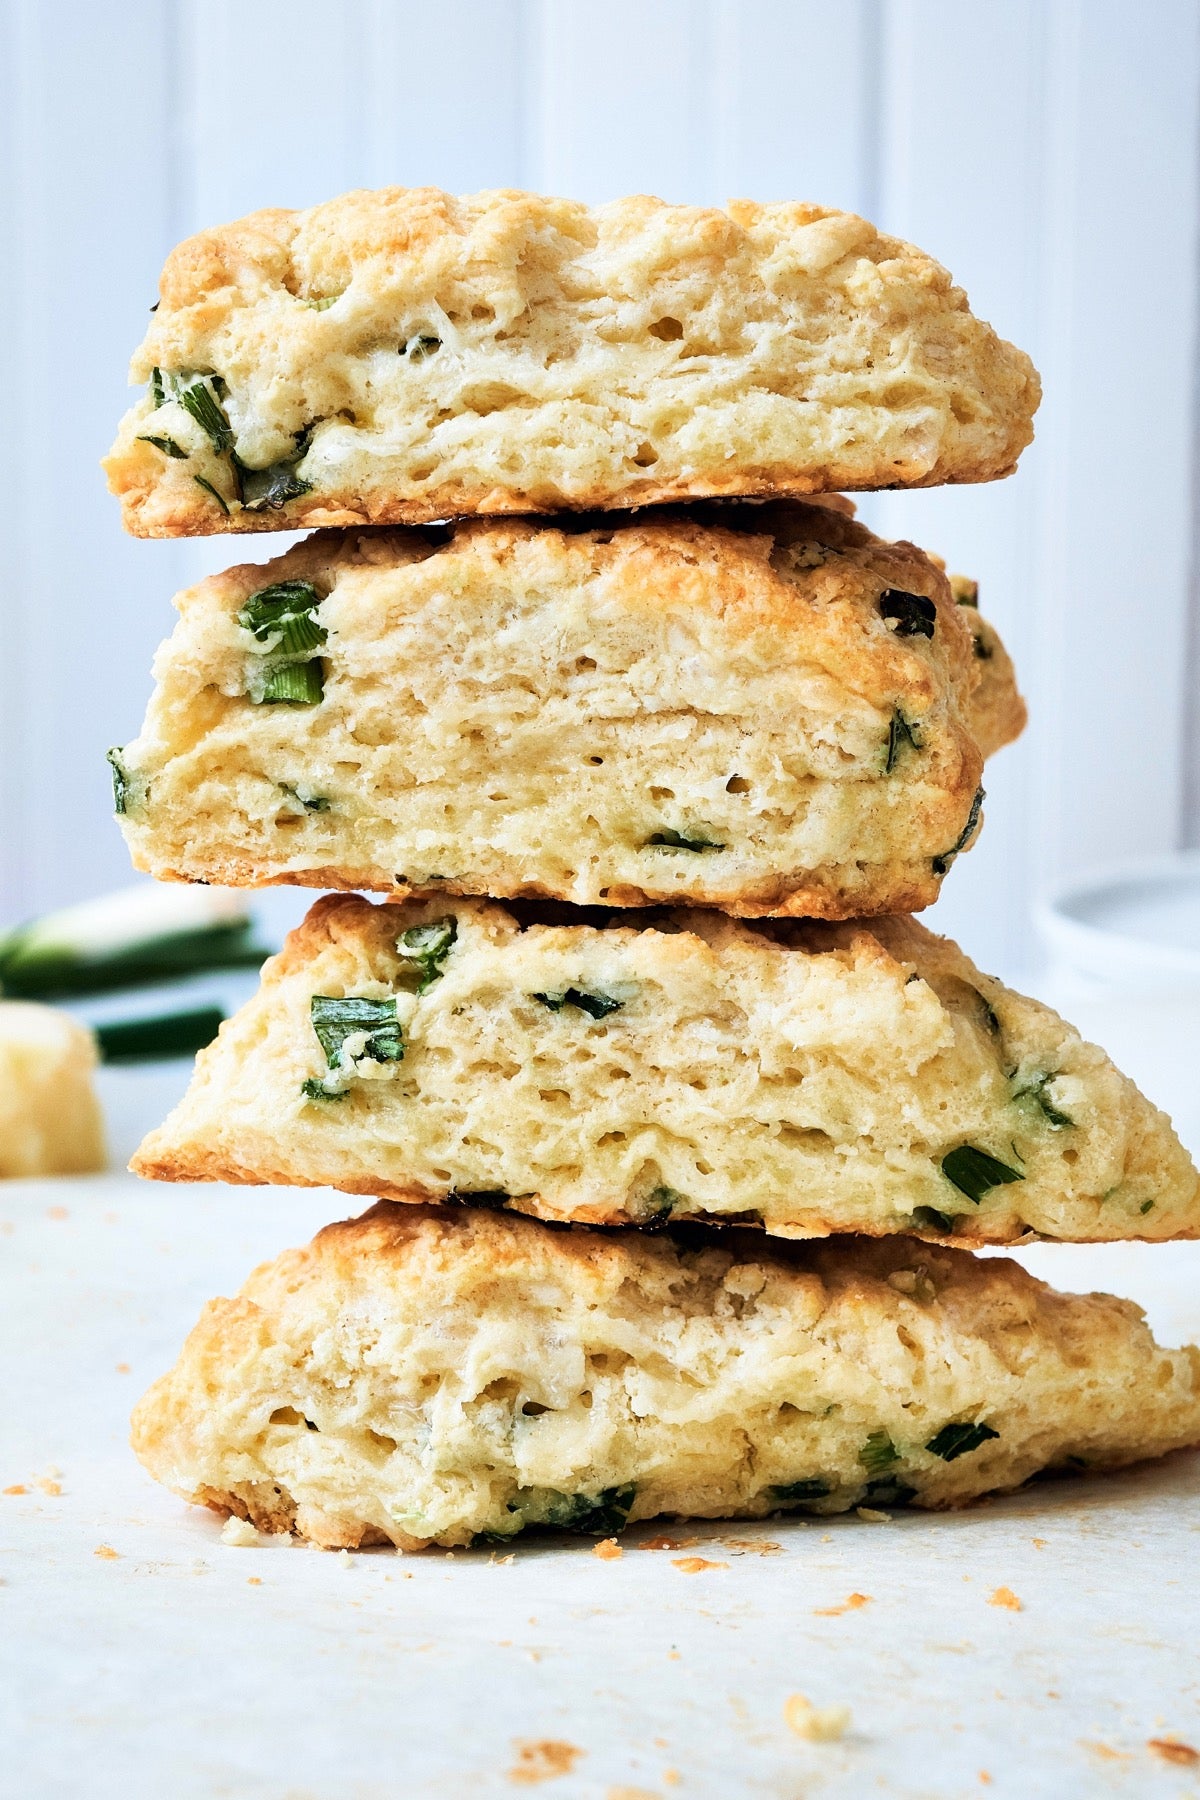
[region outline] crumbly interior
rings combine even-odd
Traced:
[[[136,865],[158,876],[231,885],[284,881],[386,891],[547,895],[581,904],[703,903],[741,914],[841,917],[919,908],[935,899],[955,849],[974,836],[982,756],[1019,733],[1025,713],[1002,647],[975,655],[978,614],[954,603],[942,572],[909,544],[888,545],[829,506],[786,504],[707,507],[588,526],[476,520],[437,544],[420,532],[318,535],[268,565],[238,567],[179,596],[180,624],[156,660],[157,688],[141,735],[122,750],[124,827]],[[265,649],[238,620],[253,594],[283,582],[305,582],[319,599],[323,691],[317,705],[262,704],[254,698]],[[915,594],[929,617],[900,616]]]
[[[90,1173],[104,1169],[106,1159],[103,1120],[92,1082],[97,1059],[93,1034],[59,1009],[29,1002],[0,1000],[0,1179]]]
[[[749,1234],[726,1232],[666,1238],[555,1230],[508,1216],[381,1206],[258,1269],[236,1299],[210,1301],[174,1369],[151,1388],[134,1415],[134,1447],[151,1474],[188,1498],[332,1548],[393,1541],[406,1549],[511,1537],[530,1525],[559,1525],[604,1535],[653,1516],[757,1517],[782,1509],[832,1513],[857,1505],[951,1507],[988,1491],[1011,1489],[1045,1468],[1113,1467],[1200,1441],[1200,1350],[1160,1350],[1135,1305],[1103,1295],[1059,1295],[1010,1262],[898,1240],[773,1249]]]
[[[1009,473],[1029,439],[1041,389],[1030,360],[970,314],[965,295],[930,257],[852,215],[797,203],[695,209],[638,196],[598,208],[507,190],[458,199],[431,188],[355,192],[305,212],[265,211],[187,240],[168,258],[151,327],[132,364],[134,381],[169,378],[161,405],[151,390],[127,415],[105,466],[130,530],[148,536],[430,520],[464,514],[630,506],[695,496],[788,494],[989,479]],[[171,376],[218,376],[236,466],[212,417],[207,430],[169,390]],[[274,506],[237,478],[237,468],[286,476]]]
[[[550,909],[567,923],[530,923],[530,913],[479,900],[375,906],[355,896],[322,899],[264,972],[261,989],[200,1056],[186,1099],[143,1144],[133,1166],[145,1176],[324,1185],[395,1199],[477,1198],[552,1218],[619,1224],[691,1216],[751,1219],[780,1235],[917,1232],[1009,1243],[1031,1232],[1064,1240],[1200,1235],[1200,1177],[1167,1121],[1109,1061],[1048,1009],[980,973],[956,947],[905,918],[846,924],[779,922],[754,927],[700,909],[661,914],[653,923],[582,923],[568,909]],[[313,996],[387,1003],[391,1045],[355,1028],[334,1058],[314,1029]],[[441,921],[439,960],[418,967],[402,938]]]

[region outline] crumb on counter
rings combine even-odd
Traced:
[[[866,1522],[877,1523],[884,1523],[891,1522],[892,1517],[890,1513],[864,1506],[858,1506],[855,1510],[858,1517]]]
[[[848,1612],[860,1609],[871,1602],[872,1596],[853,1591],[842,1604],[829,1607],[814,1609],[814,1615],[831,1617],[840,1616]]]
[[[94,1550],[93,1555],[97,1558],[104,1560],[120,1560],[120,1553],[107,1544],[102,1544]]]
[[[567,1741],[547,1739],[539,1740],[519,1740],[515,1740],[516,1760],[508,1775],[510,1782],[523,1785],[531,1785],[570,1774],[585,1752]]]
[[[673,1565],[685,1573],[691,1574],[709,1570],[727,1570],[730,1565],[724,1561],[716,1561],[697,1556],[672,1559]]]
[[[1016,1612],[1023,1610],[1023,1604],[1019,1597],[1008,1587],[1002,1585],[993,1590],[988,1597],[988,1604],[992,1606],[1002,1608]]]
[[[14,1484],[4,1488],[2,1492],[6,1495],[18,1496],[27,1494],[28,1490],[24,1484]]]
[[[623,1554],[622,1548],[615,1538],[607,1538],[596,1543],[593,1548],[593,1555],[602,1560],[615,1560],[621,1558]]]
[[[263,1541],[260,1534],[251,1523],[231,1514],[226,1520],[220,1532],[220,1539],[223,1544],[234,1547],[256,1547]]]
[[[1200,1765],[1200,1751],[1172,1734],[1165,1737],[1147,1740],[1147,1748],[1160,1759],[1176,1766],[1190,1766]]]
[[[796,1735],[808,1741],[819,1742],[833,1741],[843,1736],[851,1720],[851,1711],[847,1706],[814,1707],[806,1696],[798,1693],[789,1696],[784,1705],[784,1719],[790,1730]]]

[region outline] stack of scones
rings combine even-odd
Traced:
[[[142,734],[115,755],[119,812],[136,866],[166,880],[327,889],[199,1062],[188,1094],[132,1165],[153,1179],[329,1186],[377,1203],[254,1273],[237,1299],[214,1301],[135,1417],[135,1448],[151,1473],[191,1500],[324,1546],[464,1544],[549,1525],[609,1535],[635,1520],[953,1505],[1051,1469],[1112,1467],[1200,1441],[1200,1352],[1160,1350],[1131,1303],[1057,1293],[981,1245],[1200,1235],[1200,1178],[1164,1115],[1070,1026],[913,921],[981,828],[982,766],[1025,722],[1009,659],[966,583],[915,547],[872,536],[843,492],[998,479],[1016,466],[1040,393],[1031,362],[976,318],[941,266],[856,217],[800,203],[695,209],[637,197],[596,209],[526,193],[388,189],[206,231],[172,253],[134,377],[147,383],[105,466],[131,532],[150,537],[319,527],[273,562],[240,565],[183,593]]]

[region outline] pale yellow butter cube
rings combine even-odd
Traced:
[[[61,1010],[25,1001],[0,1001],[0,1178],[95,1172],[106,1166],[102,1113],[92,1084],[97,1058],[93,1034]]]

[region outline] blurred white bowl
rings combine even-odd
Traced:
[[[1049,983],[1052,988],[1100,996],[1121,992],[1200,992],[1200,850],[1119,866],[1058,885],[1035,908],[1036,927],[1050,958]]]

